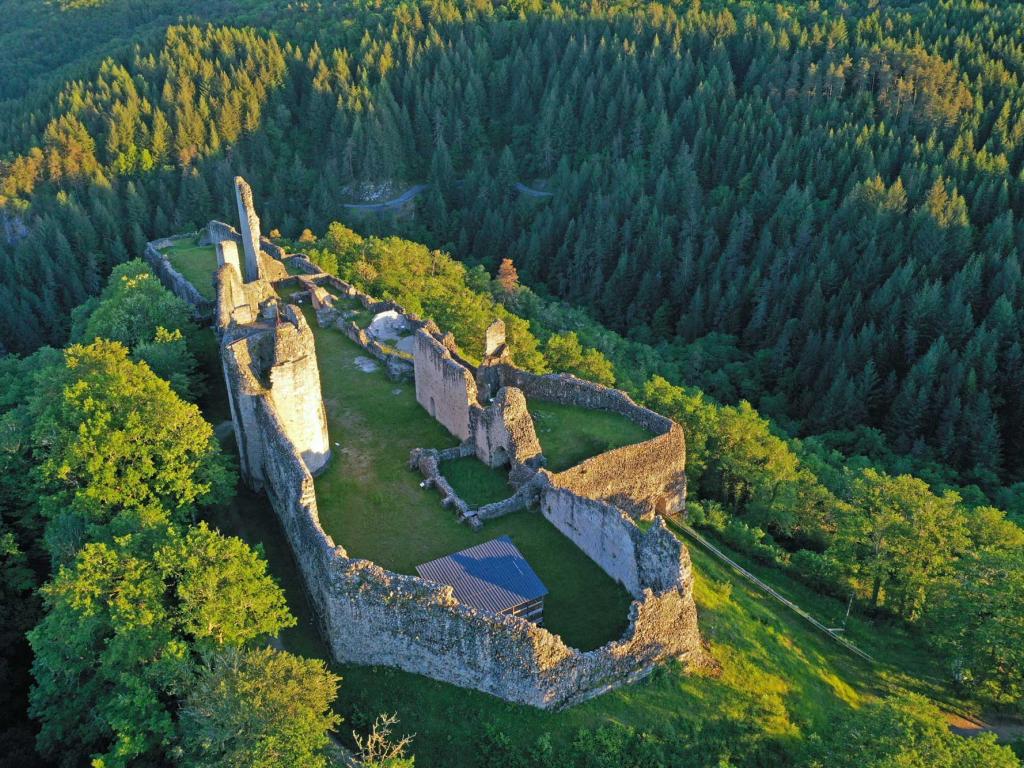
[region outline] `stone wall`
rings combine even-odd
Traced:
[[[196,288],[174,268],[170,261],[160,250],[173,245],[175,239],[169,238],[149,242],[144,251],[144,258],[165,287],[192,307],[193,315],[198,322],[206,324],[212,319],[214,311],[214,303],[200,294]]]
[[[491,468],[510,464],[513,482],[530,477],[536,461],[541,457],[541,447],[523,393],[515,388],[503,387],[489,405],[479,413],[473,426],[473,439],[477,457]]]
[[[652,439],[605,452],[554,476],[552,480],[556,486],[571,490],[581,496],[617,505],[637,517],[650,520],[655,514],[674,515],[685,509],[686,486],[685,463],[686,456],[685,437],[682,428],[671,420],[639,405],[623,392],[566,374],[536,375],[507,364],[482,366],[476,374],[482,390],[497,386],[514,387],[522,391],[528,400],[532,398],[617,413],[653,434]]]
[[[255,212],[251,189],[242,177],[236,176],[234,180],[236,201],[240,226],[240,231],[244,257],[242,261],[243,268],[242,275],[244,282],[250,282],[261,278],[259,257],[260,251],[260,221]]]
[[[319,521],[312,475],[291,435],[290,413],[305,410],[295,397],[275,397],[280,382],[266,363],[268,354],[276,360],[292,342],[291,335],[309,334],[295,313],[284,309],[281,318],[268,319],[265,305],[254,322],[242,324],[230,316],[222,323],[222,358],[246,479],[267,492],[299,564],[324,636],[336,661],[391,666],[543,709],[569,705],[646,674],[657,663],[676,657],[696,666],[707,662],[700,640],[685,548],[666,545],[657,530],[644,534],[616,508],[592,501],[585,514],[608,541],[617,534],[625,542],[608,547],[625,553],[618,562],[598,561],[626,583],[636,598],[630,608],[628,629],[621,639],[586,653],[569,647],[556,635],[523,619],[476,610],[457,602],[450,587],[388,571],[368,561],[353,559],[324,532]],[[538,473],[530,489],[552,493],[547,515],[570,532],[572,519],[580,522],[585,511],[565,504],[569,492],[553,487],[548,473]],[[221,296],[240,291],[256,302],[260,282],[242,285],[235,270],[226,264],[218,272]],[[471,454],[472,446],[468,444],[442,452],[426,451],[416,459],[436,461]],[[241,303],[246,317],[252,313],[250,303]]]
[[[645,533],[627,515],[614,506],[595,499],[585,498],[569,490],[552,484],[540,492],[540,509],[545,518],[571,540],[612,578],[620,583],[636,598],[640,598],[645,588],[658,592],[686,586],[688,553],[680,541],[668,531],[660,517]],[[543,472],[551,482],[551,474]]]
[[[428,413],[461,440],[467,440],[472,436],[471,408],[479,409],[476,384],[470,371],[453,357],[451,348],[436,337],[428,327],[417,330],[414,357],[414,374],[417,401],[426,409]]]
[[[674,424],[668,432],[643,442],[625,446],[602,453],[552,477],[554,484],[588,498],[597,499],[621,507],[637,518],[650,519],[657,514],[669,516],[677,514],[685,509],[686,489],[685,460],[686,451],[684,433],[680,426]]]
[[[266,490],[291,545],[307,585],[312,604],[333,657],[340,662],[391,666],[543,709],[571,705],[647,674],[653,666],[670,658],[680,658],[692,667],[708,664],[698,631],[696,609],[692,599],[690,566],[684,550],[650,551],[653,558],[679,555],[682,559],[662,565],[658,572],[678,572],[678,585],[659,592],[646,585],[630,608],[628,627],[622,638],[585,653],[567,646],[558,636],[523,619],[476,610],[457,602],[451,588],[411,576],[396,574],[366,560],[353,559],[324,532],[319,522],[312,478],[286,438],[275,408],[264,398],[254,406],[254,421],[261,433]],[[646,584],[646,573],[638,583]]]
[[[291,306],[278,307],[274,304],[264,304],[258,319],[241,325],[230,318],[220,325],[222,336],[222,357],[233,422],[242,462],[243,474],[251,485],[258,487],[265,485],[262,468],[266,458],[262,430],[253,425],[258,403],[264,401],[275,410],[282,431],[294,451],[300,455],[308,470],[314,474],[325,466],[330,456],[326,415],[321,395],[319,373],[312,333],[301,313]],[[217,274],[221,279],[220,295],[225,296],[261,283],[237,285],[237,274],[232,266],[225,264]],[[244,304],[234,316],[248,319],[252,315],[251,304]],[[229,312],[230,302],[221,305]]]

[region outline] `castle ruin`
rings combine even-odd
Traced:
[[[676,658],[691,666],[710,664],[698,628],[691,563],[685,546],[667,528],[662,517],[680,510],[685,502],[685,442],[680,425],[635,403],[625,393],[566,375],[534,375],[513,365],[500,320],[487,329],[485,359],[477,366],[465,360],[451,336],[391,302],[377,302],[349,284],[325,274],[301,256],[286,257],[308,274],[290,278],[281,261],[285,254],[260,238],[249,185],[235,180],[242,232],[212,221],[205,237],[218,251],[216,322],[233,423],[246,483],[267,494],[289,540],[323,633],[335,659],[342,662],[391,666],[540,708],[567,706],[644,676],[658,664]],[[493,613],[460,603],[450,586],[389,571],[372,562],[352,557],[320,527],[313,477],[332,459],[313,335],[300,310],[280,299],[274,285],[287,280],[303,287],[321,325],[338,327],[395,375],[414,378],[417,402],[462,442],[459,447],[441,452],[427,447],[414,451],[409,461],[467,524],[486,529],[486,521],[527,507],[542,515],[632,595],[626,631],[620,638],[588,652],[569,647],[559,636],[519,616]],[[599,454],[563,472],[549,472],[526,402],[533,398],[616,412],[652,433],[651,439]],[[507,466],[514,491],[508,500],[474,510],[459,499],[437,467],[452,455],[475,456],[490,466]],[[411,354],[396,354],[333,308],[338,295],[353,298],[414,332]]]

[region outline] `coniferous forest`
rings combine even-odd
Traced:
[[[864,703],[826,725],[788,713],[787,727],[751,692],[728,721],[673,730],[624,717],[625,731],[588,721],[568,736],[517,736],[505,712],[474,733],[485,765],[1017,765],[1010,750],[949,733],[929,700],[1018,725],[1024,713],[1024,6],[1007,0],[0,0],[0,687],[12,765],[315,765],[345,715],[342,737],[369,730],[387,697],[349,691],[334,670],[262,640],[296,623],[259,550],[204,523],[234,504],[235,468],[203,417],[217,399],[213,343],[138,260],[149,240],[235,219],[231,180],[241,174],[252,186],[270,236],[292,244],[326,269],[452,329],[469,354],[496,313],[506,319],[517,364],[615,384],[684,425],[692,522],[773,578],[935,665],[887,680]],[[260,691],[268,714],[253,744],[231,741],[240,705],[223,692]],[[419,734],[418,765],[445,765],[437,734]],[[225,596],[251,592],[260,597],[247,615]],[[412,757],[363,755],[367,765],[400,766]],[[849,747],[866,729],[883,734],[861,753]],[[220,577],[224,592],[188,586]]]

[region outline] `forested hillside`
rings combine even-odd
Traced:
[[[1020,50],[1012,39],[1024,20],[1018,4],[910,4],[895,8],[705,5],[538,10],[511,22],[512,8],[398,5],[384,17],[330,6],[305,12],[235,9],[240,20],[270,20],[283,34],[183,27],[105,62],[46,101],[8,102],[0,142],[9,152],[0,183],[8,216],[32,199],[33,237],[4,253],[4,296],[17,310],[4,319],[9,347],[22,352],[65,335],[64,311],[98,289],[98,279],[152,235],[199,224],[211,202],[223,210],[223,179],[233,170],[243,169],[286,235],[343,215],[342,202],[370,189],[399,190],[414,179],[431,181],[415,221],[397,224],[490,269],[509,255],[528,284],[587,308],[603,323],[640,341],[656,343],[686,379],[728,402],[744,397],[800,433],[839,432],[835,440],[870,449],[879,439],[862,427],[879,427],[894,450],[953,466],[963,479],[992,488],[1021,480],[1024,353],[1021,346],[1021,171],[1024,164]],[[513,187],[518,180],[542,183],[551,197],[524,196]]]

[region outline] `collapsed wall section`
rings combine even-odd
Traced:
[[[526,397],[517,388],[505,387],[500,390],[491,403],[478,414],[473,426],[473,441],[477,458],[490,467],[499,467],[509,463],[512,475],[511,480],[515,484],[530,477],[541,454],[541,448],[532,419],[528,411]]]

